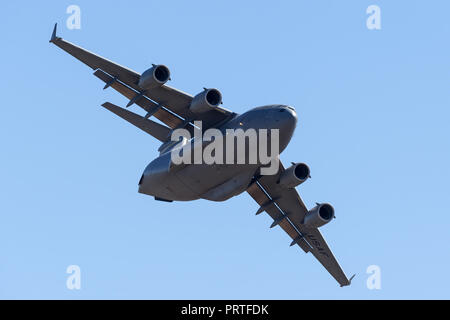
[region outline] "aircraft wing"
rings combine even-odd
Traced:
[[[57,26],[56,23],[50,41],[97,72],[93,73],[99,78],[106,83],[105,88],[111,87],[130,99],[130,104],[135,103],[147,111],[147,117],[154,115],[172,129],[184,127],[193,127],[192,122],[196,120],[202,120],[203,129],[212,128],[235,115],[234,113],[224,108],[219,107],[201,114],[194,114],[189,109],[193,96],[166,85],[161,86],[147,91],[143,94],[138,84],[141,75],[136,72],[71,43],[55,35]]]
[[[303,224],[303,219],[308,211],[295,188],[287,189],[278,184],[279,175],[285,170],[280,161],[280,169],[277,174],[256,177],[247,190],[247,191],[260,206],[257,215],[265,210],[274,220],[271,228],[278,225],[291,237],[292,241],[291,246],[296,244],[302,248],[306,253],[311,252],[315,257],[337,281],[341,286],[345,286],[349,285],[353,277],[348,279],[328,246],[320,231],[316,228],[312,228],[308,227]]]

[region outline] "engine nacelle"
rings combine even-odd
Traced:
[[[204,91],[196,95],[193,99],[189,107],[191,111],[198,114],[206,112],[218,107],[222,101],[222,96],[219,90],[215,89],[205,89]]]
[[[310,169],[306,164],[302,163],[297,163],[292,165],[292,166],[288,168],[280,175],[279,184],[286,188],[293,188],[299,185],[307,180],[310,176]]]
[[[161,86],[167,82],[170,78],[170,70],[166,66],[162,65],[152,65],[154,66],[147,70],[141,75],[138,84],[139,87],[145,90],[155,88]]]
[[[334,217],[334,209],[331,205],[327,203],[322,203],[324,204],[317,204],[317,206],[310,210],[305,216],[303,224],[309,227],[316,228],[320,227],[326,224],[331,221]]]

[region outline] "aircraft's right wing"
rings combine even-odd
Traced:
[[[56,25],[55,25],[50,42],[54,44],[93,69],[96,70],[95,75],[106,83],[105,88],[112,87],[130,99],[130,104],[136,103],[147,111],[147,116],[155,115],[160,120],[173,129],[180,127],[193,127],[192,122],[196,120],[201,120],[204,129],[215,127],[234,116],[234,113],[222,107],[218,107],[201,114],[195,114],[189,109],[193,96],[164,84],[164,85],[143,92],[138,83],[141,75],[130,69],[115,63],[67,41],[56,35]]]

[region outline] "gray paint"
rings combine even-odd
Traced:
[[[179,147],[165,142],[160,150],[160,156],[153,160],[145,169],[139,184],[139,192],[153,196],[158,200],[168,200],[187,201],[201,198],[216,201],[224,201],[245,191],[261,206],[257,213],[267,212],[273,219],[272,227],[279,227],[292,238],[291,246],[297,245],[306,253],[311,252],[341,286],[349,285],[354,276],[348,279],[327,244],[317,226],[327,222],[319,217],[317,208],[309,212],[294,187],[295,181],[283,178],[295,171],[293,167],[287,168],[287,174],[281,162],[277,174],[269,176],[259,176],[260,163],[243,165],[218,164],[174,165],[171,160],[170,149]],[[161,141],[165,141],[171,130],[182,127],[193,133],[192,120],[202,120],[204,125],[203,129],[212,128],[220,129],[224,133],[226,129],[238,128],[247,129],[280,129],[280,153],[286,148],[294,132],[297,122],[297,115],[291,106],[273,105],[254,108],[240,116],[220,106],[214,106],[209,109],[203,105],[195,109],[203,112],[197,113],[192,111],[191,106],[193,96],[163,84],[144,91],[138,85],[141,78],[140,74],[57,37],[55,25],[50,41],[54,44],[95,70],[94,74],[106,84],[105,89],[111,87],[147,112],[147,117],[142,117],[110,103],[104,103],[104,107]],[[167,126],[162,125],[147,119],[153,115]],[[193,142],[184,142],[186,147],[191,147]],[[289,183],[280,184],[280,178]]]

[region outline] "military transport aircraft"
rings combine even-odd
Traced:
[[[247,165],[213,164],[187,164],[176,166],[171,165],[170,151],[189,142],[171,141],[170,136],[175,129],[184,128],[191,132],[195,130],[193,122],[201,120],[203,128],[215,128],[222,130],[229,128],[279,128],[279,138],[280,152],[287,146],[293,134],[297,121],[296,111],[291,106],[273,105],[255,108],[241,115],[221,107],[222,95],[217,89],[205,89],[194,97],[165,84],[170,78],[170,70],[165,65],[155,65],[141,74],[113,62],[62,39],[56,35],[56,23],[50,41],[94,70],[94,75],[105,83],[104,89],[111,87],[130,100],[126,108],[134,104],[145,110],[146,115],[142,116],[108,102],[101,105],[162,142],[159,156],[147,166],[139,182],[139,192],[154,196],[156,200],[169,201],[186,201],[200,198],[215,201],[224,201],[245,191],[249,193],[260,206],[256,214],[267,212],[273,220],[271,227],[280,226],[292,239],[291,246],[297,245],[306,253],[311,252],[341,286],[348,286],[354,276],[348,279],[335,258],[318,228],[330,222],[334,217],[334,208],[328,203],[318,203],[313,209],[308,210],[296,191],[295,187],[306,181],[310,176],[309,166],[302,163],[294,163],[286,170],[280,162],[277,173],[272,175],[260,175],[260,164]],[[160,120],[163,124],[150,120],[152,116]]]

